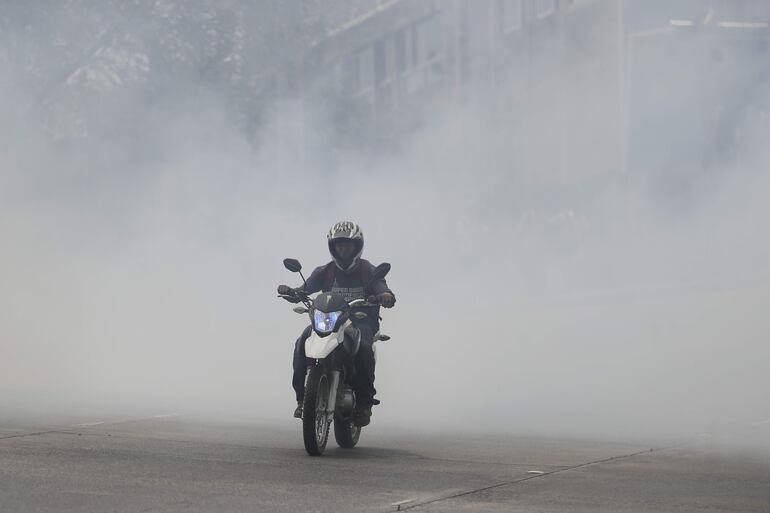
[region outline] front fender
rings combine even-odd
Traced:
[[[305,355],[307,358],[318,359],[322,359],[328,356],[343,342],[344,334],[342,331],[337,332],[333,332],[323,337],[313,330],[310,336],[305,342]]]
[[[307,358],[322,359],[330,355],[339,345],[343,345],[346,352],[352,356],[356,355],[360,347],[361,341],[361,334],[359,329],[354,326],[349,319],[338,330],[327,335],[320,335],[313,329],[310,334],[305,343],[305,354]]]

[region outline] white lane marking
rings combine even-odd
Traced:
[[[72,427],[89,427],[103,424],[106,422],[104,421],[98,421],[96,422],[90,422],[78,424],[76,424]]]
[[[525,473],[530,474],[534,474],[541,475],[546,473],[544,471],[534,470],[530,470]]]
[[[418,499],[414,498],[411,498],[413,499],[408,499],[397,502],[391,504],[391,507],[396,507],[396,511],[401,511],[401,507]]]
[[[767,28],[770,26],[767,22],[752,22],[730,21],[723,21],[718,23],[718,26],[722,28],[754,29]]]

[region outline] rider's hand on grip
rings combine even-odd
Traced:
[[[278,294],[283,295],[293,295],[293,289],[287,285],[279,285],[277,289]]]
[[[393,294],[386,292],[380,294],[377,298],[382,306],[386,308],[392,308],[395,304],[396,300]]]

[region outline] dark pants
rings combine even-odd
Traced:
[[[352,382],[356,395],[357,406],[361,408],[371,406],[376,391],[374,387],[375,371],[375,362],[373,348],[373,334],[371,328],[367,325],[361,325],[357,326],[361,332],[361,344],[355,359],[356,372]],[[293,359],[293,375],[292,384],[298,401],[302,401],[304,397],[304,383],[307,366],[305,354],[305,342],[312,332],[312,328],[308,326],[296,342]]]

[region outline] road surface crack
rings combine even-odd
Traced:
[[[49,431],[44,431],[28,433],[23,433],[12,435],[0,436],[0,440],[28,437],[34,436],[38,436],[55,433],[59,433],[61,431],[53,430],[47,430]]]
[[[596,460],[568,467],[564,467],[539,474],[530,475],[516,479],[497,483],[491,485],[452,493],[445,495],[430,498],[425,500],[399,504],[394,504],[396,511],[404,511],[417,508],[431,504],[461,497],[501,487],[515,484],[530,480],[544,478],[556,474],[613,461],[630,458],[636,456],[660,451],[666,449],[647,449],[642,451]]]

